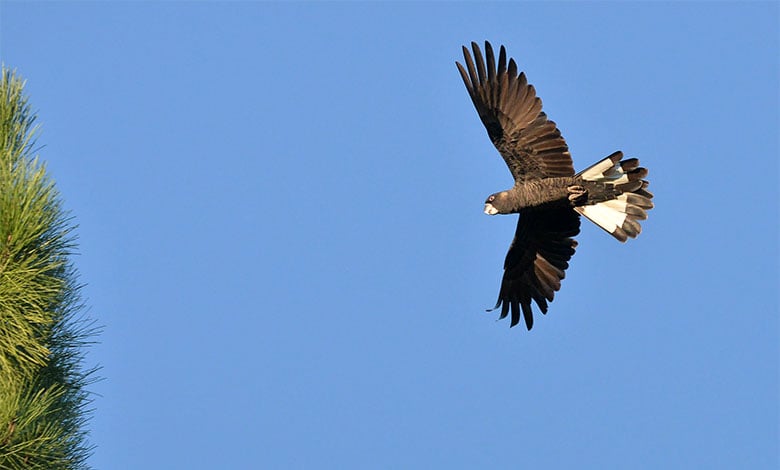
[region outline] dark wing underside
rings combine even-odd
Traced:
[[[463,50],[466,67],[456,63],[468,91],[491,140],[502,156],[516,181],[550,177],[574,175],[573,164],[566,144],[554,122],[548,119],[542,109],[542,102],[536,95],[534,87],[528,84],[524,73],[517,74],[517,64],[510,58],[507,66],[505,47],[501,46],[497,66],[491,44],[485,41],[486,64],[477,43],[471,42],[475,62],[465,45]]]
[[[555,291],[559,290],[570,260],[574,253],[577,243],[572,237],[579,233],[580,222],[579,215],[567,205],[562,207],[526,209],[520,212],[516,233],[505,260],[504,274],[497,303],[494,309],[501,307],[501,318],[505,318],[511,310],[511,326],[518,324],[522,312],[528,331],[533,327],[531,300],[535,301],[542,313],[547,313],[547,302],[553,300]]]

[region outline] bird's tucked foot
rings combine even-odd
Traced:
[[[588,199],[588,192],[583,186],[579,185],[573,185],[566,187],[569,194],[568,198],[572,206],[580,206],[584,204]]]

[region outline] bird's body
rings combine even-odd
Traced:
[[[501,206],[507,208],[503,210],[499,210],[495,200],[488,204],[495,207],[498,214],[505,214],[518,213],[521,209],[540,206],[547,204],[564,201],[568,201],[569,192],[568,188],[576,184],[577,180],[575,177],[553,177],[549,178],[537,179],[516,183],[511,189],[497,193],[496,197],[506,197],[506,204]]]
[[[622,160],[622,152],[616,152],[576,174],[566,143],[553,121],[548,120],[533,86],[527,83],[524,73],[518,75],[516,63],[510,58],[507,63],[505,48],[501,47],[497,64],[490,43],[486,42],[484,59],[477,44],[472,42],[473,60],[467,48],[463,48],[466,67],[456,63],[468,91],[491,140],[503,158],[515,180],[513,188],[490,195],[485,202],[485,214],[519,214],[517,229],[504,263],[504,274],[496,308],[501,307],[500,319],[511,313],[511,326],[518,324],[521,312],[529,331],[534,323],[530,304],[533,300],[544,314],[560,285],[577,244],[573,237],[579,233],[581,214],[622,242],[637,236],[642,229],[637,221],[646,219],[646,211],[653,207],[651,193],[647,191],[647,170],[640,167],[637,158]]]

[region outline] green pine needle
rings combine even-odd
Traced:
[[[0,469],[88,469],[86,461],[92,451],[86,440],[85,422],[89,419],[91,399],[85,387],[93,382],[95,370],[83,368],[83,349],[98,332],[93,323],[80,314],[83,310],[76,273],[69,260],[75,246],[70,216],[63,210],[59,195],[45,168],[33,154],[37,128],[34,115],[23,92],[24,82],[3,65],[0,80]]]

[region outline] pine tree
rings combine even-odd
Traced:
[[[15,73],[2,66],[0,81],[0,469],[63,469],[88,468],[86,461],[92,450],[86,439],[85,425],[90,415],[90,396],[85,387],[94,380],[95,369],[84,369],[84,349],[98,331],[85,316],[76,271],[70,261],[75,246],[72,221],[63,208],[60,197],[44,166],[35,155],[36,119],[23,92],[24,83]]]

